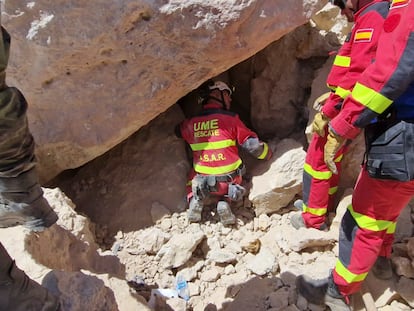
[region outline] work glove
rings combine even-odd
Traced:
[[[322,107],[325,103],[326,101],[329,97],[332,92],[331,91],[327,91],[329,92],[324,93],[314,100],[313,107],[315,110],[320,111]]]
[[[346,140],[342,137],[336,134],[330,129],[328,129],[328,132],[327,141],[324,147],[324,159],[325,163],[329,169],[329,170],[333,172],[331,173],[338,174],[337,168],[334,160],[337,152],[341,148],[345,141]]]
[[[314,133],[318,134],[319,136],[324,137],[325,133],[325,129],[327,126],[330,120],[329,118],[322,113],[320,112],[319,112],[314,116],[314,120],[312,121],[311,128],[311,132]]]

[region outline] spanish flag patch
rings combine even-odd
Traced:
[[[366,28],[362,29],[358,29],[355,34],[354,38],[354,42],[371,42],[374,30],[373,28]]]
[[[409,0],[393,0],[391,4],[390,9],[400,8],[405,6],[411,1]]]

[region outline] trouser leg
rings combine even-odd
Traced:
[[[326,136],[324,137],[314,134],[313,136],[307,152],[303,173],[303,211],[302,215],[305,226],[319,229],[325,225],[326,216],[328,209],[333,210],[333,199],[337,189],[339,179],[339,175],[333,175],[324,162],[324,147],[326,143]],[[341,163],[343,152],[346,149],[341,149],[336,156],[335,162],[340,173]]]
[[[349,295],[359,290],[363,281],[374,264],[384,245],[393,233],[395,229],[397,219],[401,211],[408,203],[414,194],[414,181],[404,182],[374,179],[370,177],[365,170],[362,170],[355,187],[353,195],[352,202],[342,220],[339,239],[339,257],[333,273],[334,280],[342,295]]]
[[[30,310],[43,311],[57,311],[59,308],[59,300],[51,294],[48,290],[32,280],[21,270],[17,267],[15,263],[4,248],[0,242],[0,310],[26,311]]]

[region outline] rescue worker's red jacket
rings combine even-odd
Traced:
[[[330,123],[331,129],[337,134],[347,139],[354,139],[360,132],[361,128],[365,127],[388,108],[392,102],[402,95],[414,80],[414,1],[404,0],[394,0],[391,5],[388,16],[384,23],[382,34],[379,41],[375,62],[368,67],[359,78],[350,96],[345,99],[341,112]]]
[[[339,113],[343,99],[349,95],[361,73],[374,61],[379,38],[381,34],[384,20],[388,13],[389,0],[375,0],[357,11],[354,15],[354,24],[351,32],[343,46],[336,57],[331,71],[328,77],[327,82],[330,87],[335,89],[335,93],[332,93],[322,108],[322,113],[331,119]]]
[[[267,144],[258,141],[257,134],[247,128],[236,113],[221,109],[221,105],[214,103],[208,103],[203,106],[203,112],[199,115],[183,121],[179,126],[181,136],[189,145],[193,153],[193,167],[196,173],[207,175],[220,175],[227,174],[236,170],[243,163],[238,153],[238,144],[247,149],[259,159],[265,159],[269,152]],[[257,142],[256,146],[247,146],[252,139]]]

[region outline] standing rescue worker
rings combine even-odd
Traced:
[[[0,228],[22,225],[33,231],[42,231],[55,223],[59,219],[43,196],[43,192],[38,182],[35,169],[34,140],[29,130],[26,113],[27,103],[22,93],[16,88],[7,86],[5,80],[11,39],[7,31],[1,26],[0,51],[0,180]],[[23,271],[18,268],[0,242],[0,310],[26,311],[28,310],[55,311],[59,309],[59,300],[49,293],[47,289],[30,279]]]
[[[327,84],[332,90],[322,107],[320,112],[316,114],[311,126],[313,134],[306,156],[303,173],[303,201],[299,200],[294,203],[295,207],[301,209],[303,213],[291,215],[291,224],[297,229],[304,227],[322,230],[327,230],[326,217],[328,211],[333,211],[334,197],[337,191],[341,169],[341,165],[344,154],[347,150],[350,141],[343,145],[336,155],[334,173],[326,166],[324,159],[324,148],[327,138],[327,125],[329,121],[337,116],[341,109],[343,100],[352,90],[357,80],[366,67],[373,62],[383,23],[389,8],[389,0],[333,0],[334,4],[340,7],[341,13],[347,17],[348,22],[355,22],[351,32],[347,37],[339,52],[336,56],[331,70],[327,79]]]
[[[347,139],[354,139],[365,127],[366,141],[366,157],[354,190],[352,200],[341,222],[339,241],[339,257],[334,269],[328,278],[321,280],[314,280],[301,276],[296,280],[299,293],[312,303],[332,305],[336,311],[338,306],[347,307],[344,302],[349,302],[349,296],[358,291],[371,268],[380,256],[390,257],[391,247],[384,253],[383,242],[395,231],[397,218],[414,195],[414,18],[414,1],[406,0],[393,0],[379,42],[375,62],[367,68],[358,80],[350,96],[345,99],[342,109],[338,116],[329,122],[329,134],[325,148],[325,161],[330,169],[335,170],[334,160],[336,153]]]
[[[189,222],[201,222],[203,207],[206,199],[213,197],[218,199],[217,210],[221,222],[225,225],[231,225],[236,223],[236,216],[231,212],[230,202],[242,200],[246,190],[241,185],[244,168],[238,152],[238,145],[245,149],[256,158],[268,160],[273,155],[267,144],[259,140],[257,134],[247,128],[236,113],[230,112],[232,91],[228,85],[221,81],[215,81],[209,80],[200,87],[203,108],[201,114],[185,120],[177,126],[176,131],[177,136],[183,138],[189,145],[192,151],[193,163],[193,173],[191,184],[191,192],[189,196],[189,203],[188,218]]]

